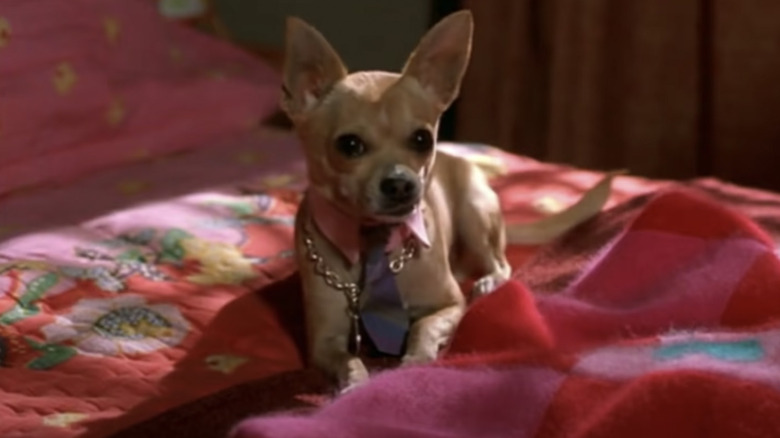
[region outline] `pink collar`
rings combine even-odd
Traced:
[[[315,189],[308,189],[306,195],[311,213],[318,230],[339,250],[351,264],[358,263],[361,249],[360,232],[361,223],[354,217],[347,214],[336,207]],[[388,252],[401,246],[406,238],[412,233],[425,247],[431,247],[424,221],[423,215],[419,207],[399,226],[394,228],[386,248]]]

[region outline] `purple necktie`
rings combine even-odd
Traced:
[[[367,334],[380,352],[391,355],[401,355],[409,326],[409,318],[398,289],[395,276],[389,267],[389,261],[385,252],[386,238],[382,239],[374,239],[366,254],[364,268],[364,275],[363,290],[361,294],[360,315],[363,326]]]

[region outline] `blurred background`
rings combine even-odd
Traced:
[[[351,69],[398,69],[425,30],[445,14],[466,7],[474,12],[476,28],[472,61],[460,99],[443,121],[442,138],[489,143],[511,151],[541,159],[597,169],[627,168],[634,173],[651,177],[682,178],[711,175],[745,184],[780,190],[780,174],[775,167],[780,158],[780,0],[329,0],[214,0],[215,10],[234,40],[261,50],[281,50],[285,15],[298,15],[321,29]]]

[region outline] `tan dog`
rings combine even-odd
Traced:
[[[361,224],[386,225],[388,230],[404,229],[415,214],[423,228],[421,233],[402,233],[406,242],[392,247],[390,257],[398,271],[394,277],[410,322],[403,363],[432,361],[449,338],[464,312],[465,300],[455,275],[480,277],[473,290],[474,295],[486,294],[510,277],[511,271],[505,255],[506,236],[498,198],[477,166],[462,158],[436,151],[436,134],[440,116],[455,99],[470,56],[473,23],[470,12],[460,11],[445,18],[425,35],[400,74],[384,72],[360,72],[349,74],[337,54],[319,32],[299,19],[289,18],[287,24],[283,108],[290,117],[303,144],[311,183],[296,220],[296,251],[303,284],[311,363],[337,378],[344,389],[365,381],[369,375],[357,353],[347,348],[355,335],[356,308],[360,292],[361,264],[332,235],[361,238]],[[609,195],[610,175],[568,210],[536,223],[507,228],[510,241],[534,243],[549,241],[599,212]],[[325,214],[336,217],[323,225]]]

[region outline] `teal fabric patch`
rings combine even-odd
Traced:
[[[751,362],[761,360],[764,355],[764,351],[762,346],[758,340],[754,339],[749,340],[726,342],[714,342],[694,341],[679,343],[671,345],[659,347],[654,354],[655,358],[661,360],[670,360],[677,359],[692,354],[703,354],[723,361],[740,362]]]

